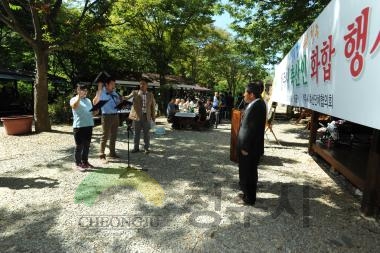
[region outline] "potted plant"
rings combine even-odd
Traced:
[[[5,130],[6,134],[11,135],[15,135],[31,133],[32,132],[32,128],[33,116],[31,115],[19,115],[17,116],[13,116],[1,117],[1,122],[2,120]]]

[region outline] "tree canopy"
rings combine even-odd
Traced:
[[[0,4],[0,54],[8,56],[9,61],[0,63],[0,67],[7,68],[36,70],[34,107],[37,132],[50,129],[47,107],[48,88],[47,73],[53,73],[66,78],[73,84],[79,81],[91,81],[91,77],[104,70],[120,78],[125,78],[130,73],[154,72],[159,74],[161,83],[165,83],[165,75],[169,74],[181,76],[190,82],[217,89],[237,93],[250,79],[267,79],[270,74],[270,66],[277,63],[287,53],[302,34],[330,1],[326,0],[309,1],[305,0],[273,1],[264,0],[260,1],[240,0],[221,1],[215,0],[70,0],[32,0],[28,1],[12,0],[3,0]],[[234,20],[230,28],[236,33],[232,34],[213,26],[213,16],[228,11]]]
[[[66,1],[64,5],[62,0],[31,0],[27,1],[11,0],[4,0],[0,2],[0,21],[2,22],[15,32],[32,48],[34,53],[36,74],[34,88],[34,111],[35,127],[37,132],[46,131],[51,130],[48,112],[48,84],[47,75],[49,67],[49,55],[52,50],[61,48],[66,45],[70,45],[77,35],[87,31],[86,29],[82,29],[84,24],[92,30],[103,24],[107,18],[107,12],[113,1],[93,0],[95,1],[85,0],[82,5],[77,1]]]
[[[239,40],[247,42],[252,46],[247,47],[248,52],[257,54],[266,64],[276,64],[293,46],[299,38],[306,30],[327,5],[332,0],[289,0],[285,1],[275,0],[267,1],[269,0],[252,1],[230,0],[228,4],[223,6],[230,14],[234,19],[231,28],[238,33]]]

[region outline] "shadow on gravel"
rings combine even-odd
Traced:
[[[356,249],[361,243],[352,239],[357,231],[357,206],[347,204],[347,195],[334,188],[322,186],[322,183],[314,181],[312,177],[301,176],[311,180],[301,183],[285,183],[259,180],[259,196],[255,207],[236,205],[233,200],[233,196],[226,195],[225,189],[235,189],[238,193],[237,180],[237,165],[229,161],[229,136],[222,131],[215,130],[206,132],[197,132],[198,138],[194,139],[192,131],[170,132],[156,140],[149,155],[139,153],[130,155],[132,163],[148,170],[148,174],[166,189],[170,199],[160,208],[138,201],[134,203],[141,217],[149,216],[163,218],[157,226],[136,230],[136,237],[142,240],[149,238],[158,248],[189,252],[223,252],[240,251],[237,245],[244,245],[244,249],[262,249],[257,252],[280,251],[302,251],[309,246],[299,242],[309,242],[311,249],[322,249],[322,251]],[[271,156],[263,156],[262,165],[281,167],[284,163],[289,164],[299,163],[296,159]],[[289,149],[297,147],[306,148],[308,143],[285,142],[283,146],[268,146],[274,149]],[[264,235],[276,239],[265,248],[261,248]],[[128,247],[123,241],[113,241],[115,250],[121,246]],[[294,178],[300,178],[296,171],[283,173]],[[180,184],[186,184],[185,190],[173,190]],[[338,228],[334,226],[338,224],[354,224]],[[277,170],[282,168],[269,168],[269,170]],[[122,151],[122,155],[126,158],[126,153]],[[318,233],[319,239],[314,240]],[[224,206],[220,205],[223,200]]]
[[[50,208],[48,209],[44,206],[36,206],[29,210],[15,211],[10,212],[4,208],[0,209],[0,217],[3,217],[0,221],[0,232],[2,235],[0,238],[1,252],[65,252],[65,248],[61,244],[62,240],[59,235],[51,232],[51,228],[57,225],[56,216],[60,212],[60,208]],[[6,231],[8,233],[2,233]]]
[[[275,166],[283,166],[284,163],[292,164],[299,163],[297,160],[293,159],[280,157],[274,156],[270,156],[264,155],[261,160],[260,165]]]
[[[303,147],[307,148],[308,147],[308,143],[293,142],[289,142],[281,140],[280,142],[282,146],[289,147]]]
[[[8,177],[0,177],[0,187],[6,187],[10,189],[16,189],[14,190],[24,189],[39,188],[37,189],[46,188],[56,188],[59,184],[58,180],[45,177],[26,178]]]
[[[315,185],[304,185],[292,183],[284,183],[264,181],[259,184],[259,194],[265,194],[270,197],[258,197],[257,201],[255,206],[236,206],[232,199],[223,197],[223,191],[218,193],[218,188],[212,188],[213,182],[208,182],[211,187],[205,186],[198,191],[187,192],[182,196],[178,196],[183,203],[168,203],[162,208],[154,208],[140,202],[138,208],[141,216],[147,215],[164,218],[155,228],[149,227],[136,231],[138,238],[148,238],[155,241],[155,245],[164,245],[168,248],[189,252],[212,252],[222,252],[241,251],[240,245],[244,245],[244,248],[257,249],[262,242],[267,240],[265,234],[270,238],[275,238],[275,243],[267,243],[261,252],[275,251],[288,249],[299,251],[309,248],[320,248],[324,251],[335,250],[352,250],[359,246],[366,246],[354,240],[357,230],[356,225],[344,226],[343,230],[337,230],[334,224],[358,224],[355,216],[350,217],[348,213],[355,213],[355,208],[347,208],[344,199],[332,189]],[[184,215],[189,218],[185,221],[181,221],[182,226],[178,226],[178,218]],[[221,210],[220,205],[221,200],[228,202],[225,210]],[[195,228],[197,238],[191,238]],[[221,216],[219,211],[226,212],[226,216]],[[299,241],[299,240],[308,242],[307,246]],[[188,233],[188,240],[183,240],[186,235]],[[319,239],[315,240],[316,232]],[[342,211],[348,214],[342,216]],[[328,200],[324,200],[327,194]],[[374,239],[376,235],[371,235]],[[115,242],[115,247],[119,243]]]
[[[56,159],[49,160],[45,163],[35,163],[37,164],[32,167],[38,168],[45,167],[49,169],[55,169],[57,168],[61,170],[72,170],[71,166],[70,165],[69,169],[64,167],[65,164],[70,163],[74,164],[74,154],[73,156],[74,150],[74,143],[72,147],[70,147],[58,150],[55,151],[58,152],[57,157]]]
[[[298,138],[303,139],[308,139],[310,134],[310,130],[304,128],[306,127],[299,124],[293,124],[294,128],[290,128],[285,131],[284,132],[284,133],[295,134]]]
[[[73,132],[71,131],[63,131],[55,129],[53,129],[49,132],[59,134],[63,134],[72,135],[73,137]]]

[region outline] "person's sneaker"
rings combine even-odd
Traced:
[[[149,149],[145,149],[144,152],[145,154],[149,154],[150,150],[149,152]]]
[[[81,172],[85,172],[86,170],[86,168],[82,165],[84,164],[74,164],[73,169],[74,169]]]
[[[139,149],[135,149],[131,150],[131,153],[136,153],[140,151]]]
[[[92,169],[96,167],[94,166],[88,162],[83,162],[82,165],[82,167],[87,168],[85,169],[90,168]]]

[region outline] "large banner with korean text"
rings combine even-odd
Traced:
[[[307,108],[370,127],[380,129],[380,0],[333,0],[302,36],[288,54],[275,69],[275,77],[273,83],[272,100],[280,103]]]

